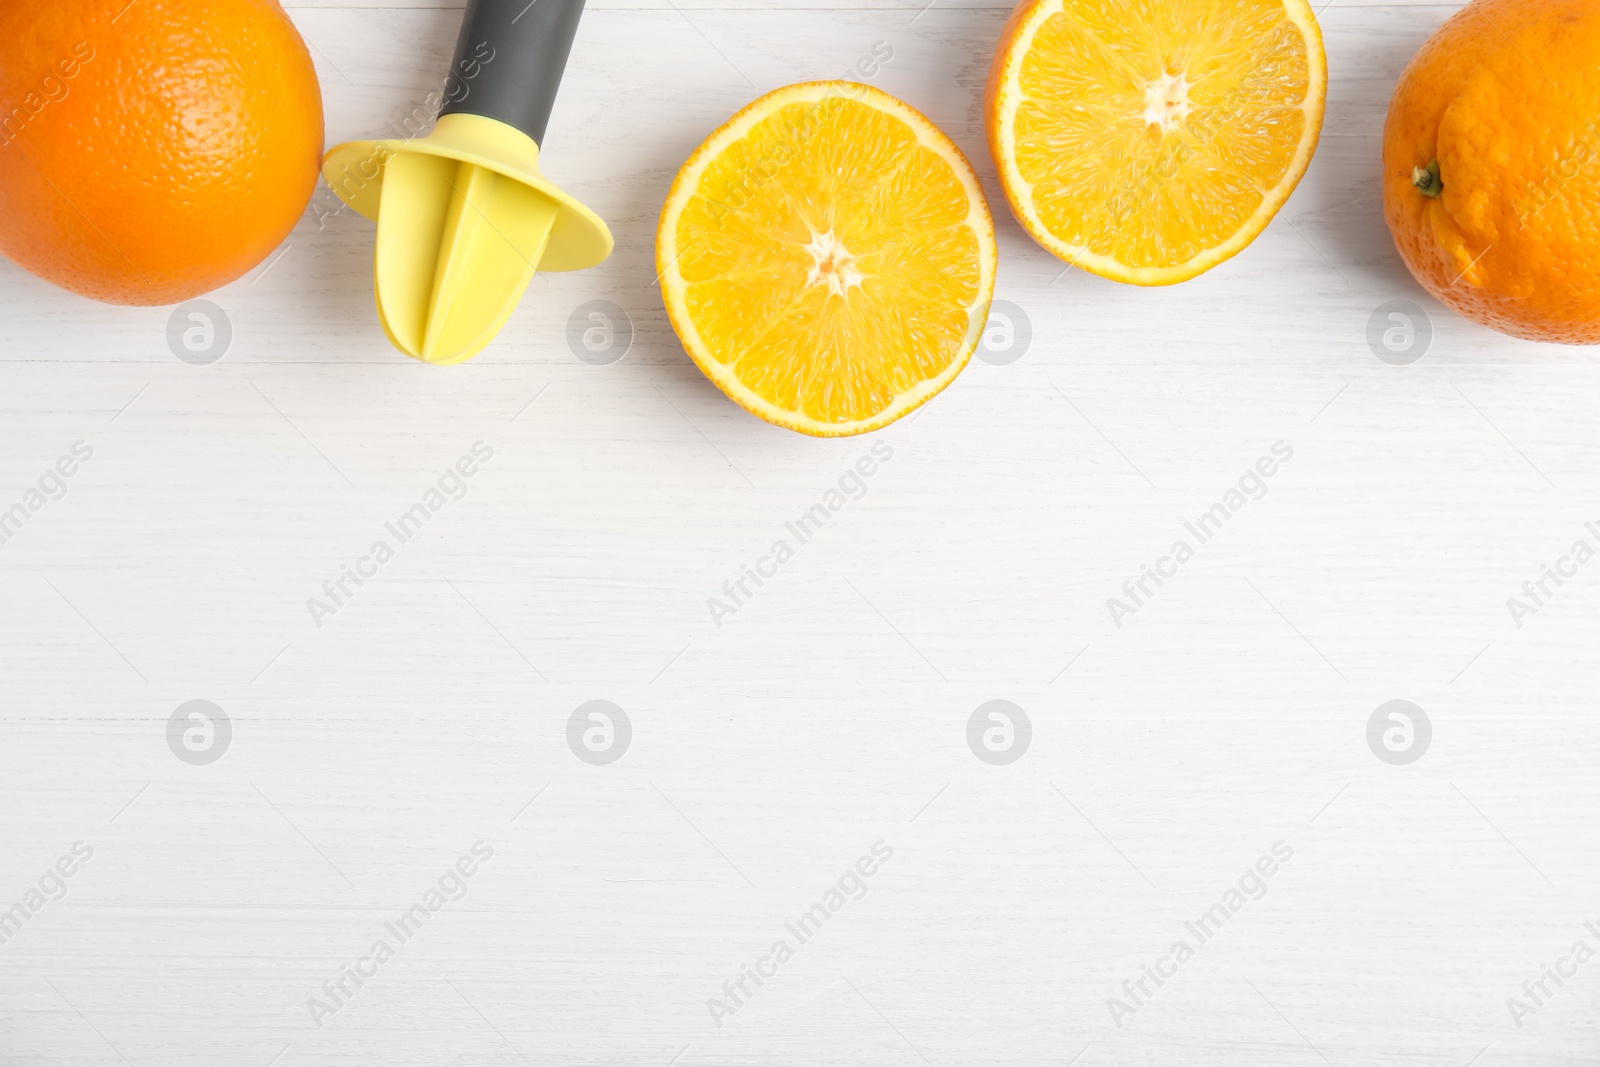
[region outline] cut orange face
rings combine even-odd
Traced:
[[[793,85],[756,100],[711,136],[683,166],[668,195],[658,229],[657,258],[666,311],[685,348],[703,372],[736,402],[765,420],[813,436],[842,436],[877,430],[920,406],[950,383],[969,361],[986,323],[997,263],[992,220],[978,180],[961,151],[921,113],[881,91],[853,81]]]
[[[1266,227],[1304,174],[1318,143],[1326,92],[1326,65],[1320,32],[1307,0],[1024,0],[1010,18],[991,69],[986,100],[986,126],[990,145],[1011,209],[1025,229],[1053,255],[1104,277],[1141,285],[1166,285],[1191,278],[1238,253]]]

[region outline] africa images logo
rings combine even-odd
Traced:
[[[334,616],[351,601],[362,586],[378,576],[381,567],[395,557],[396,549],[418,536],[425,525],[451,501],[458,501],[469,494],[469,480],[481,470],[480,461],[485,464],[494,457],[494,449],[486,442],[481,440],[471,445],[470,454],[464,454],[438,478],[436,487],[428,488],[417,503],[413,504],[394,521],[385,522],[384,529],[395,540],[392,546],[388,538],[380,538],[352,565],[343,565],[338,576],[323,583],[322,590],[326,600],[316,596],[308,597],[306,604],[311,619],[317,629],[321,629],[326,618]]]
[[[794,940],[793,945],[787,937],[776,940],[765,954],[756,959],[753,971],[749,964],[742,965],[740,974],[722,983],[722,997],[710,996],[706,1003],[709,1014],[718,1029],[722,1028],[725,1019],[738,1013],[769,980],[777,976],[781,967],[795,957],[797,945],[805,945],[820,933],[824,923],[844,909],[847,904],[863,899],[868,893],[868,879],[877,874],[894,856],[894,848],[879,838],[870,848],[870,855],[862,855],[807,909],[794,920],[785,922],[784,929]]]
[[[1269,492],[1268,481],[1295,455],[1293,447],[1281,440],[1271,446],[1270,454],[1264,454],[1237,479],[1237,487],[1229,489],[1195,521],[1184,521],[1185,531],[1194,538],[1194,545],[1185,537],[1175,541],[1169,553],[1159,558],[1154,565],[1144,565],[1139,576],[1124,582],[1122,588],[1123,598],[1113,596],[1107,599],[1106,605],[1115,628],[1121,629],[1127,619],[1144,607],[1167,582],[1179,575],[1181,567],[1196,557],[1198,548],[1211,542],[1250,501],[1263,499]]]
[[[481,838],[472,844],[468,852],[461,854],[396,920],[384,922],[385,937],[374,941],[368,953],[341,967],[336,977],[323,981],[320,996],[310,996],[305,1003],[313,1024],[320,1029],[326,1018],[338,1013],[368,981],[376,977],[382,967],[395,957],[398,949],[414,939],[428,921],[450,904],[461,900],[469,893],[469,881],[496,855],[493,847]]]
[[[812,540],[833,517],[844,510],[848,503],[864,498],[869,493],[869,480],[895,455],[892,446],[881,440],[871,445],[871,455],[863,455],[837,479],[836,486],[826,489],[819,502],[810,505],[794,522],[786,522],[783,529],[794,539],[780,538],[774,541],[768,554],[757,558],[753,571],[749,565],[743,565],[738,576],[723,583],[722,590],[727,600],[714,596],[706,600],[712,622],[719,630],[724,624],[724,620],[737,614],[765,584],[764,579],[775,579],[783,565],[795,558],[797,548]]]
[[[1158,958],[1152,967],[1144,967],[1140,977],[1123,981],[1122,997],[1109,997],[1107,1004],[1112,1022],[1121,1030],[1127,1018],[1136,1014],[1153,1000],[1157,990],[1178,975],[1181,968],[1221,931],[1224,925],[1244,910],[1249,901],[1263,899],[1268,893],[1268,881],[1294,856],[1294,850],[1286,841],[1280,840],[1271,845],[1270,854],[1262,854],[1221,896],[1221,901],[1210,906],[1194,921],[1185,923],[1185,930],[1194,942],[1182,937],[1171,945],[1167,954]]]
[[[19,502],[0,511],[0,545],[9,543],[33,517],[50,503],[64,498],[69,492],[68,480],[95,455],[93,447],[81,440],[71,445],[70,454],[61,455],[53,465],[45,470],[34,487],[27,488]]]
[[[1514,996],[1507,999],[1508,1012],[1517,1029],[1523,1028],[1526,1019],[1538,1014],[1570,980],[1577,977],[1581,967],[1595,957],[1596,953],[1586,937],[1579,937],[1571,945],[1566,953],[1556,958],[1554,965],[1542,964],[1536,977],[1522,982],[1521,997]],[[1600,943],[1600,926],[1593,921],[1587,921],[1584,928],[1586,934]]]
[[[0,945],[6,945],[19,934],[28,921],[50,903],[64,899],[69,893],[68,880],[94,857],[94,849],[88,842],[80,840],[73,843],[68,854],[61,855],[37,880],[36,886],[28,889],[20,902],[0,910]]]
[[[1579,568],[1594,558],[1596,554],[1595,544],[1600,544],[1600,524],[1590,520],[1583,528],[1587,536],[1576,538],[1566,553],[1556,559],[1554,565],[1544,564],[1537,578],[1523,581],[1521,591],[1522,597],[1512,596],[1507,599],[1508,612],[1516,628],[1521,630],[1526,619],[1537,614],[1553,600],[1566,582],[1578,576]]]

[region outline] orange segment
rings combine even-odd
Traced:
[[[736,402],[763,419],[814,436],[840,436],[873,431],[907,414],[944,388],[966,365],[979,340],[992,297],[997,260],[992,221],[977,178],[960,150],[918,111],[878,90],[855,82],[790,85],[754,102],[708,139],[685,164],[671,188],[658,229],[658,265],[667,312],[687,351],[704,373]]]
[[[1006,27],[990,73],[986,104],[987,135],[1009,203],[1022,226],[1052,254],[1107,278],[1144,285],[1169,284],[1191,278],[1238,252],[1263,230],[1302,176],[1316,147],[1325,100],[1326,68],[1319,30],[1306,0],[1023,0]]]

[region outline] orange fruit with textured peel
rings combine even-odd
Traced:
[[[323,137],[321,89],[306,45],[277,0],[5,0],[0,3],[0,242],[0,252],[35,275],[87,297],[120,304],[156,305],[180,302],[228,283],[255,267],[284,240],[303,212],[318,179]]]
[[[814,436],[843,436],[876,430],[914,410],[949,384],[968,362],[986,323],[998,263],[992,221],[978,180],[961,151],[921,113],[881,91],[853,81],[791,85],[755,101],[718,130],[689,158],[672,185],[660,219],[656,251],[668,316],[691,358],[730,398],[768,422]]]
[[[1265,228],[1303,176],[1318,143],[1326,92],[1326,64],[1319,27],[1306,0],[1023,0],[1008,21],[991,68],[985,100],[987,135],[1006,196],[1019,222],[1035,240],[1061,259],[1105,277],[1139,285],[1166,285],[1190,279],[1238,253]]]
[[[1600,10],[1589,0],[1476,0],[1444,23],[1402,73],[1390,107],[1383,140],[1384,214],[1405,263],[1426,290],[1471,320],[1525,339],[1570,343],[1600,343],[1600,105]]]

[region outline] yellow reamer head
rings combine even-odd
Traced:
[[[447,113],[426,138],[348,142],[331,149],[323,159],[323,177],[342,201],[379,224],[373,270],[378,315],[389,340],[404,353],[433,364],[456,364],[471,358],[489,344],[512,314],[536,271],[574,271],[597,265],[609,257],[615,242],[600,217],[538,174],[539,145],[527,133],[496,119],[469,113]]]

